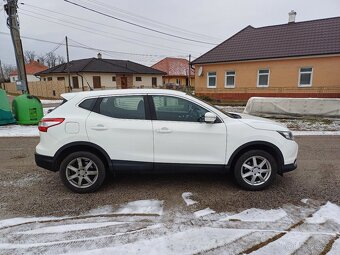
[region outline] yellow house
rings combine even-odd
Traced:
[[[253,96],[278,97],[312,97],[335,98],[340,97],[340,45],[339,41],[340,35],[340,17],[331,18],[301,22],[295,22],[295,12],[291,12],[288,24],[277,25],[257,28],[248,26],[213,49],[193,61],[196,70],[195,83],[195,89],[196,95],[202,95],[221,100],[247,100]]]

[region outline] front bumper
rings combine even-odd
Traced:
[[[42,168],[52,171],[56,172],[57,170],[56,168],[55,170],[54,159],[55,158],[47,156],[36,153],[35,154],[35,159],[36,165]]]
[[[280,172],[281,174],[295,170],[297,167],[297,160],[295,160],[294,163],[291,164],[283,165]]]

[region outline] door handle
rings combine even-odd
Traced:
[[[172,131],[172,130],[166,127],[163,127],[159,129],[154,130],[157,132],[160,133],[171,133]]]
[[[92,130],[101,131],[108,130],[108,128],[107,128],[103,125],[101,124],[96,125],[98,126],[92,127],[91,128]]]

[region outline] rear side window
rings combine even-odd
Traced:
[[[79,103],[79,107],[80,107],[87,110],[92,111],[92,110],[97,99],[95,98],[90,98],[92,99],[88,99],[84,100],[80,105]]]
[[[114,118],[125,119],[145,119],[145,113],[144,96],[114,96],[112,97],[107,97],[102,99],[99,105],[96,110],[97,113],[110,117]]]

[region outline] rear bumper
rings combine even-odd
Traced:
[[[36,165],[42,168],[52,171],[56,172],[57,170],[56,168],[55,170],[54,159],[55,158],[47,156],[36,153],[35,154],[35,159]]]
[[[297,160],[295,160],[294,163],[285,165],[282,166],[281,171],[280,173],[284,173],[292,171],[296,169],[297,167]]]

